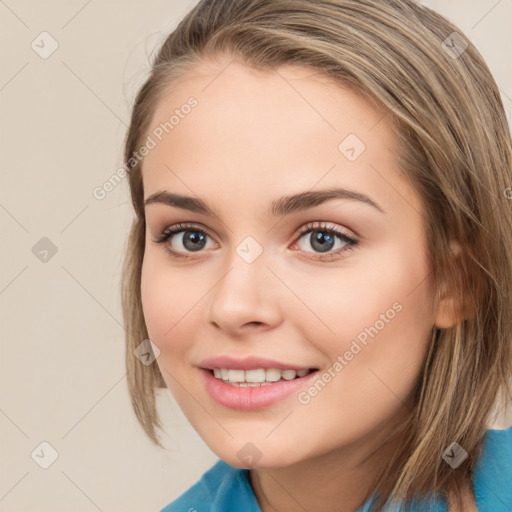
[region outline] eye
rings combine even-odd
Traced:
[[[308,244],[310,244],[314,251],[320,251],[314,255],[313,259],[326,260],[331,260],[341,256],[345,253],[351,250],[358,245],[358,241],[349,235],[326,223],[312,223],[302,227],[299,233],[301,239],[305,239]],[[336,250],[332,250],[336,244],[336,239],[340,240],[340,244]],[[307,250],[303,252],[313,252]]]
[[[312,259],[322,260],[320,261],[331,260],[340,257],[357,246],[359,242],[354,238],[334,227],[325,223],[316,222],[305,225],[298,232],[299,239],[305,239],[315,251],[310,251],[300,248],[304,252],[313,253]],[[188,259],[193,252],[200,252],[205,247],[207,240],[210,236],[202,229],[190,224],[178,224],[164,230],[159,237],[153,240],[156,244],[166,244],[166,249],[174,258]],[[338,248],[333,251],[337,239],[339,241]],[[173,249],[171,246],[174,241],[176,245]],[[179,234],[183,234],[180,236],[175,236]]]
[[[197,252],[202,250],[206,244],[206,240],[209,236],[205,231],[192,225],[184,224],[178,224],[163,231],[159,237],[153,241],[159,244],[166,244],[168,252],[174,257],[187,259],[188,257],[187,252]],[[170,247],[171,243],[174,242],[174,238],[177,239],[176,244],[178,247],[178,251]],[[180,233],[184,233],[181,237],[175,236]]]

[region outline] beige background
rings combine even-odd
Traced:
[[[193,484],[216,459],[188,423],[166,389],[158,400],[166,428],[165,451],[154,448],[137,423],[127,395],[119,289],[119,280],[123,249],[132,216],[126,180],[100,201],[91,192],[111,176],[122,163],[121,150],[133,96],[146,75],[148,56],[195,2],[180,0],[143,2],[106,0],[32,1],[0,0],[2,64],[0,79],[2,166],[0,197],[0,221],[2,230],[0,284],[1,330],[0,383],[0,431],[1,437],[0,512],[28,511],[127,512],[159,510]],[[512,0],[438,1],[424,2],[450,17],[475,44],[487,61],[499,85],[509,120],[512,109],[512,30]],[[58,249],[55,255],[49,252],[44,263],[31,250],[45,236]],[[32,41],[40,53],[51,49],[52,40],[42,32],[47,31],[58,44],[57,50],[45,60],[31,48]],[[52,447],[59,456],[46,470],[37,463],[51,462]],[[501,419],[503,426],[512,423],[512,417]]]

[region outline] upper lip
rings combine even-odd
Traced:
[[[296,370],[311,369],[311,366],[297,365],[282,362],[275,360],[253,356],[249,356],[241,358],[235,358],[228,356],[220,356],[216,357],[210,358],[204,360],[198,365],[202,368],[211,370],[215,368],[234,369],[239,369],[246,370],[263,368],[266,369],[272,368],[279,369],[291,369]]]

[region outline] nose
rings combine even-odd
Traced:
[[[222,274],[208,296],[208,306],[206,310],[206,320],[217,328],[225,331],[234,336],[239,336],[255,329],[265,330],[275,327],[281,320],[280,302],[279,297],[280,289],[278,280],[274,274],[267,266],[268,261],[263,254],[253,262],[249,263],[245,261],[235,253],[229,262],[229,267]]]

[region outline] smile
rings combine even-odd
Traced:
[[[288,381],[303,377],[314,370],[306,369],[299,370],[287,369],[283,370],[275,368],[260,368],[247,370],[239,369],[213,368],[213,373],[216,378],[230,385],[241,387],[257,387],[262,385],[266,385],[283,380]]]
[[[298,371],[289,369],[283,370],[272,368],[257,368],[249,370],[231,369],[222,368],[208,369],[199,369],[203,377],[203,382],[208,395],[217,403],[227,408],[247,411],[260,409],[274,405],[297,393],[309,385],[317,370],[302,369]]]

